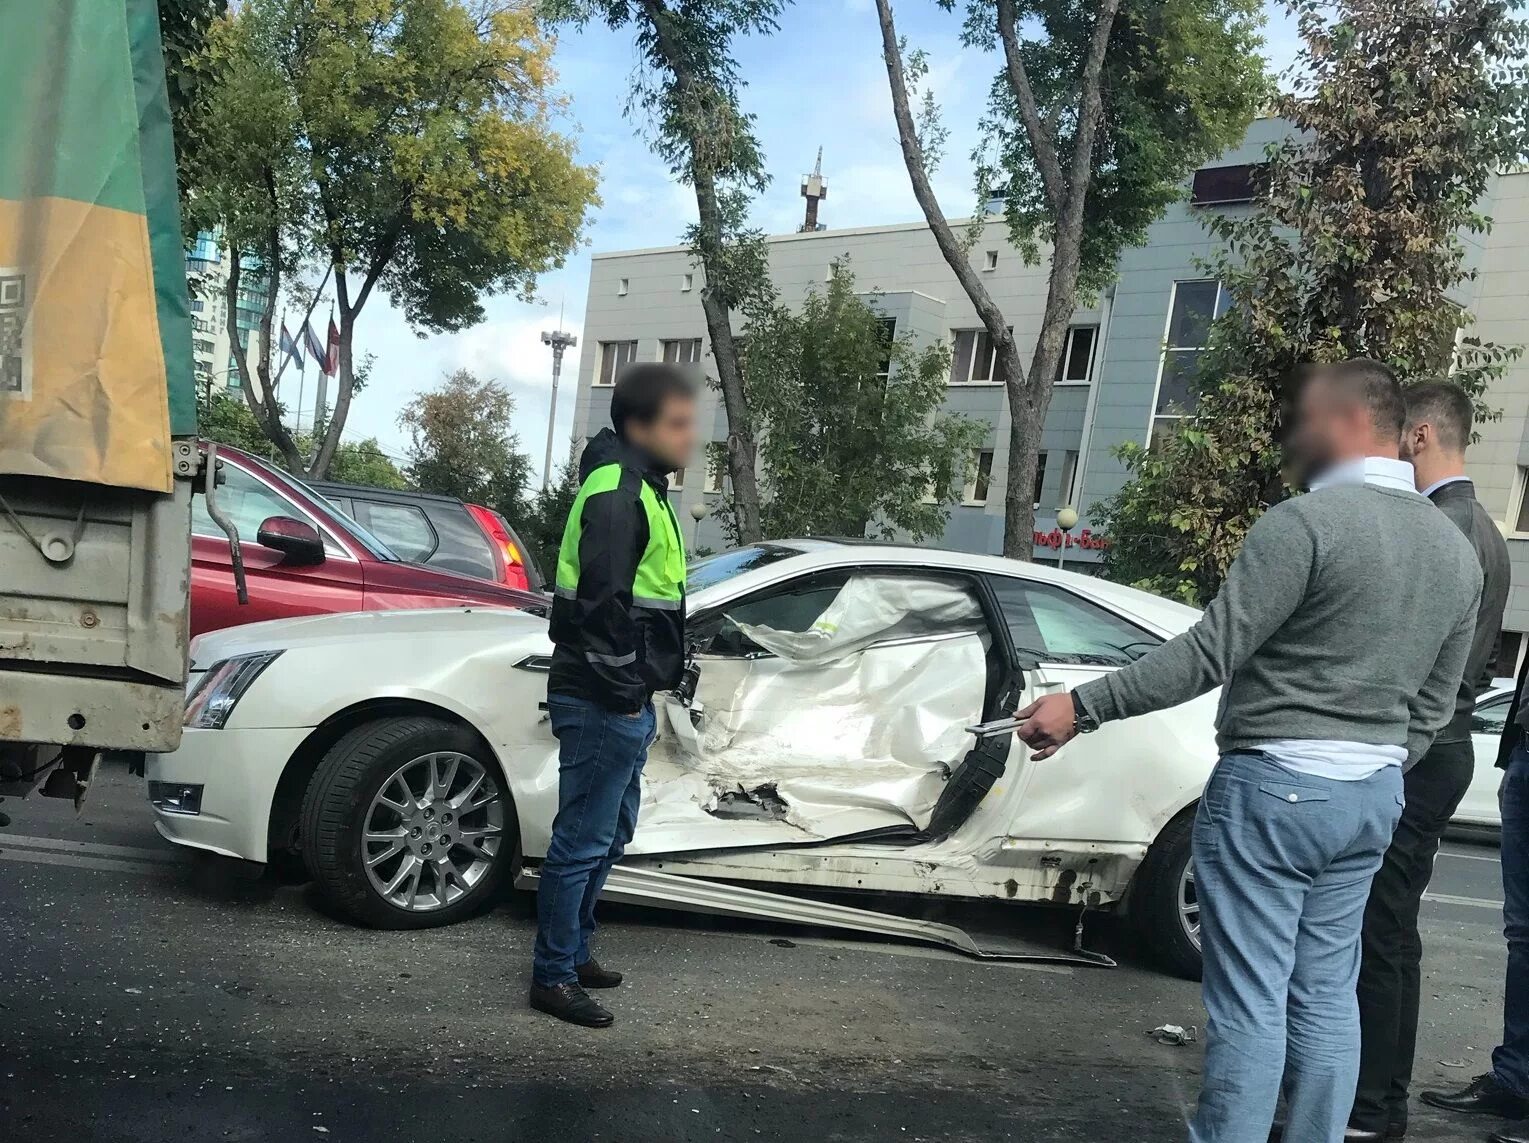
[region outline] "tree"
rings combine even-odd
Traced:
[[[1032,548],[1034,480],[1041,434],[1077,302],[1111,280],[1121,248],[1141,241],[1191,170],[1241,137],[1267,91],[1258,49],[1259,0],[1105,0],[1081,5],[1069,0],[965,0],[965,43],[999,50],[1004,64],[993,87],[984,125],[988,143],[978,154],[979,197],[1002,191],[1010,236],[1029,260],[1038,261],[1042,244],[1049,245],[1048,286],[1040,330],[1028,367],[1022,361],[1011,321],[995,303],[968,257],[968,244],[946,218],[929,181],[943,137],[929,92],[916,115],[910,89],[927,71],[921,53],[906,54],[897,34],[890,0],[876,0],[895,118],[912,187],[940,250],[975,308],[995,350],[1008,398],[1011,422],[1006,480],[1004,555],[1028,559]],[[1040,36],[1031,40],[1021,28],[1036,27]],[[950,10],[957,0],[940,0]]]
[[[760,436],[760,457],[768,475],[759,512],[764,536],[873,536],[889,539],[901,532],[921,541],[941,532],[971,450],[980,445],[985,427],[964,417],[941,413],[950,365],[949,351],[940,343],[918,350],[908,336],[892,338],[874,305],[856,294],[854,277],[844,263],[836,263],[826,291],[810,290],[799,311],[778,305],[755,307],[749,314],[749,343],[743,369],[747,394]],[[731,494],[717,516],[734,541],[743,541]]]
[[[199,436],[235,447],[279,464],[281,458],[246,403],[225,393],[208,393],[199,400]],[[337,448],[329,478],[339,481],[381,488],[402,489],[409,487],[405,476],[373,436],[359,441],[344,442]],[[305,454],[313,447],[313,437],[304,435],[293,438],[299,452]]]
[[[547,7],[556,15],[579,24],[598,18],[614,29],[632,25],[645,72],[639,73],[628,108],[647,114],[653,130],[653,147],[675,176],[691,184],[696,194],[698,221],[686,237],[694,259],[705,271],[701,299],[728,424],[726,456],[740,538],[749,543],[762,539],[756,466],[756,439],[730,314],[770,288],[763,234],[747,225],[748,198],[768,183],[751,116],[743,112],[738,99],[742,83],[730,51],[734,36],[772,33],[789,0],[550,0]]]
[[[1389,363],[1406,379],[1446,373],[1478,399],[1478,415],[1490,415],[1481,400],[1486,387],[1520,352],[1469,336],[1469,316],[1458,303],[1473,277],[1462,236],[1490,228],[1480,204],[1495,172],[1524,159],[1529,92],[1522,63],[1529,27],[1496,0],[1396,0],[1382,7],[1360,0],[1297,0],[1292,5],[1304,43],[1293,72],[1297,84],[1275,107],[1293,127],[1290,138],[1271,149],[1253,214],[1212,218],[1223,249],[1205,268],[1230,294],[1232,308],[1211,327],[1210,346],[1190,380],[1197,400],[1177,433],[1120,451],[1133,477],[1104,508],[1103,520],[1113,539],[1105,560],[1110,576],[1195,603],[1214,596],[1249,527],[1266,508],[1289,494],[1281,474],[1281,413],[1304,365],[1364,355]]]
[[[412,438],[407,453],[410,477],[420,490],[454,496],[464,501],[492,507],[514,519],[530,479],[531,465],[511,427],[516,402],[505,385],[495,380],[481,380],[463,368],[447,376],[438,388],[419,394],[404,407],[397,420]]]
[[[203,126],[200,113],[209,97],[211,85],[218,80],[207,49],[209,32],[227,12],[227,0],[158,0],[157,6],[178,165],[178,178],[182,198],[186,195],[203,135]]]
[[[417,331],[457,331],[483,320],[482,296],[508,290],[529,298],[539,273],[560,265],[581,238],[587,208],[596,201],[596,171],[573,162],[573,141],[553,126],[561,104],[552,94],[552,40],[541,32],[533,0],[247,0],[214,40],[228,66],[214,94],[217,147],[205,147],[195,187],[233,249],[257,261],[270,304],[264,312],[257,363],[235,354],[250,405],[289,461],[295,459],[263,395],[273,391],[271,328],[281,275],[301,264],[321,266],[333,284],[338,332],[336,391],[329,424],[308,464],[309,473],[325,475],[339,447],[356,383],[355,327],[374,290],[381,288]],[[228,293],[236,298],[244,268],[232,257]]]
[[[542,573],[549,581],[555,579],[557,561],[564,529],[580,487],[577,464],[571,461],[559,467],[553,480],[531,496],[523,506],[517,506],[517,513],[505,513],[515,523],[517,532],[532,548]]]

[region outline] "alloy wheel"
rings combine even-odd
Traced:
[[[490,871],[504,839],[504,801],[495,782],[479,760],[457,751],[442,751],[422,755],[402,765],[382,783],[367,812],[361,838],[361,856],[372,888],[392,905],[413,912],[426,912],[447,907],[472,890]]]
[[[1197,950],[1201,946],[1200,927],[1200,906],[1197,894],[1192,860],[1187,860],[1180,878],[1177,897],[1179,920],[1187,937]]]

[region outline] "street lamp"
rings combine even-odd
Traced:
[[[541,335],[542,343],[550,346],[553,354],[553,365],[551,399],[546,447],[544,459],[543,488],[548,487],[550,483],[550,468],[556,411],[557,393],[564,351],[577,345],[577,337],[560,330],[554,331],[544,331]]]
[[[692,539],[692,555],[698,548],[699,524],[710,512],[708,505],[703,501],[698,501],[691,506],[690,513],[695,523]]]
[[[1065,558],[1065,549],[1069,533],[1077,524],[1079,520],[1078,512],[1069,504],[1059,508],[1056,514],[1056,524],[1061,533],[1058,551],[1058,568],[1063,570]]]

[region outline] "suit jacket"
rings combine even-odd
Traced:
[[[1511,567],[1506,544],[1501,532],[1476,497],[1473,482],[1461,479],[1436,489],[1429,498],[1460,528],[1475,550],[1483,572],[1483,587],[1475,631],[1453,718],[1437,738],[1437,742],[1469,742],[1471,717],[1478,694],[1489,686],[1511,578]]]

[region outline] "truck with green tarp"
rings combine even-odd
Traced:
[[[165,72],[154,0],[48,0],[0,3],[0,344],[0,796],[22,794],[42,780],[44,792],[78,799],[103,751],[172,751],[180,737],[187,657],[190,502],[203,465],[197,447],[191,328]]]

